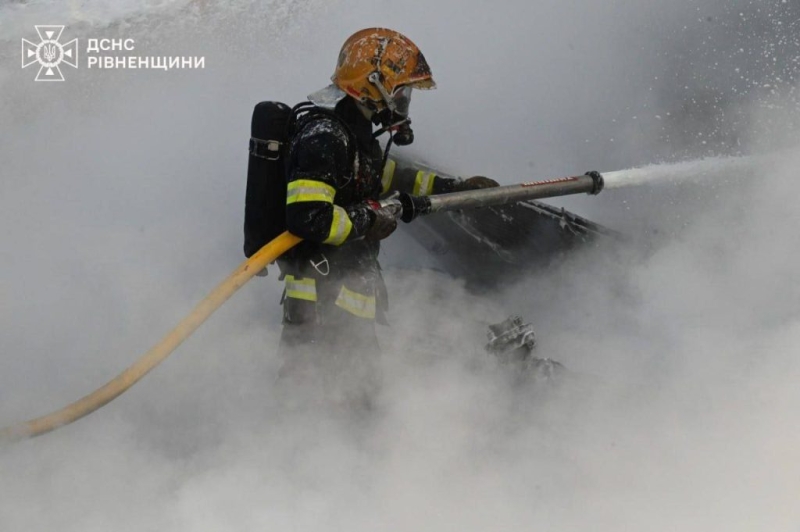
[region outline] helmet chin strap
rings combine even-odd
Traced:
[[[374,85],[377,89],[381,95],[388,109],[393,113],[397,111],[396,105],[391,96],[386,89],[380,79],[380,74],[377,72],[373,72],[367,77],[368,81]]]
[[[406,117],[400,117],[388,111],[381,111],[383,112],[373,114],[373,122],[377,125],[381,125],[382,127],[372,134],[374,137],[378,137],[387,132],[397,131],[403,128],[403,126],[410,124],[410,119]]]

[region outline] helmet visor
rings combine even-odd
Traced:
[[[392,96],[392,101],[395,108],[395,113],[403,117],[408,117],[411,96],[412,90],[412,86],[406,85],[396,88]]]

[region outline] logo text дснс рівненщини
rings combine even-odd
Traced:
[[[143,56],[130,54],[135,48],[134,38],[89,38],[86,50],[86,68],[91,69],[111,70],[120,69],[126,70],[141,69],[170,71],[171,70],[205,69],[205,56]],[[38,63],[40,68],[35,79],[37,81],[64,81],[64,76],[60,67],[62,63],[78,69],[78,38],[62,44],[59,41],[65,25],[35,25],[40,40],[39,44],[22,38],[22,69]],[[124,55],[116,55],[120,51]]]

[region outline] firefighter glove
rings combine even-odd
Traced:
[[[499,183],[492,179],[484,176],[474,176],[465,180],[457,182],[454,187],[454,190],[459,192],[464,191],[491,188],[499,186]]]
[[[378,208],[373,208],[371,212],[373,213],[373,222],[365,236],[366,239],[375,241],[385,239],[397,229],[397,217],[399,214],[397,206],[390,206],[382,207],[378,206]]]

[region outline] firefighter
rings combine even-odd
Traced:
[[[408,113],[412,90],[436,88],[430,69],[418,47],[405,36],[389,29],[371,28],[357,32],[345,41],[330,85],[308,97],[313,105],[297,115],[289,148],[286,171],[287,179],[286,216],[287,230],[305,240],[279,262],[285,277],[281,345],[285,372],[303,364],[305,358],[314,357],[310,364],[335,363],[352,370],[372,365],[379,350],[374,323],[386,321],[387,298],[378,261],[380,242],[397,228],[396,213],[375,203],[378,198],[395,190],[423,195],[497,186],[496,181],[480,176],[465,180],[440,176],[387,157],[391,144],[408,145],[414,140]],[[388,133],[386,149],[382,149],[376,137]]]

